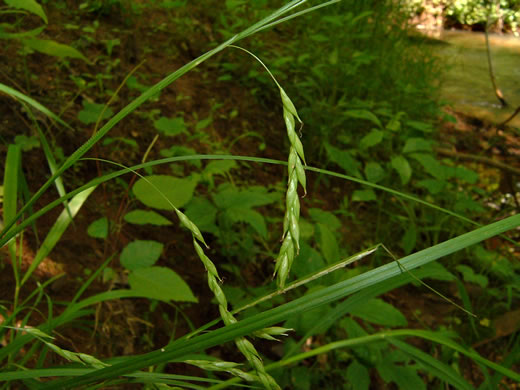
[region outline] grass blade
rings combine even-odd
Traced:
[[[293,0],[288,3],[257,23],[230,38],[218,46],[186,64],[151,87],[122,109],[115,115],[97,132],[71,155],[67,159],[57,171],[48,179],[22,208],[11,223],[6,225],[5,229],[1,232],[0,236],[2,239],[27,208],[34,204],[56,179],[61,176],[64,172],[76,162],[102,138],[118,123],[150,98],[182,76],[227,47],[275,20],[297,5],[303,4],[306,0]]]
[[[14,98],[26,103],[46,115],[53,120],[57,122],[71,130],[73,128],[65,122],[56,115],[54,113],[38,102],[22,93],[1,83],[0,84],[0,91]]]
[[[239,322],[191,339],[178,341],[165,348],[143,355],[127,359],[123,362],[85,375],[80,377],[49,382],[43,385],[42,389],[72,388],[123,375],[153,365],[175,359],[179,359],[188,354],[200,351],[233,340],[238,337],[247,335],[257,330],[273,325],[290,317],[340,299],[355,292],[384,281],[401,274],[402,270],[396,262],[392,262],[352,278],[294,300],[280,306],[250,317]],[[418,267],[516,227],[520,225],[520,215],[516,215],[480,228],[400,259],[400,263],[410,271]],[[481,362],[514,378],[520,378],[520,376],[504,368],[462,348],[452,342],[451,347],[456,347],[473,359]]]
[[[29,268],[26,272],[21,281],[20,286],[24,284],[39,265],[52,250],[59,240],[75,216],[89,196],[93,192],[96,187],[92,187],[81,192],[75,196],[69,204],[69,209],[64,209],[55,222],[36,254]]]
[[[16,216],[18,193],[18,181],[20,169],[21,157],[21,148],[17,145],[9,145],[6,160],[4,173],[4,177],[3,220],[4,224],[7,225],[15,221]],[[10,242],[8,247],[17,285],[19,280],[18,268],[16,260],[16,244],[14,240]]]
[[[255,157],[231,155],[193,155],[189,156],[184,156],[167,158],[151,161],[120,170],[95,179],[84,185],[70,192],[66,196],[56,200],[39,210],[8,232],[4,230],[0,239],[0,248],[12,237],[17,234],[31,223],[53,208],[61,204],[66,200],[86,189],[108,181],[123,175],[143,168],[176,162],[196,160],[226,160],[245,161],[258,163],[282,165],[287,166],[286,161]],[[391,188],[379,185],[350,176],[306,165],[305,169],[310,171],[351,181],[377,190],[384,191],[404,199],[415,202],[451,216],[473,225],[478,226],[482,225],[462,215],[423,200],[412,195],[395,190]],[[502,237],[515,245],[520,245],[507,237]]]
[[[436,377],[450,384],[458,389],[467,390],[473,389],[473,387],[459,374],[449,366],[441,362],[424,352],[398,339],[392,337],[388,338],[388,342],[392,344],[404,352],[422,365],[425,369],[427,371]]]

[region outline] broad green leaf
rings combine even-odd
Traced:
[[[461,264],[455,267],[458,271],[462,273],[465,282],[474,283],[478,285],[483,288],[486,288],[488,284],[488,279],[485,275],[475,274],[475,273],[472,268],[466,265]]]
[[[14,138],[15,144],[19,145],[22,149],[22,151],[26,152],[32,150],[32,149],[40,147],[40,143],[37,137],[36,136],[32,136],[28,137],[24,135],[19,135]]]
[[[261,206],[273,203],[280,199],[280,194],[278,193],[269,192],[263,187],[251,187],[246,190],[238,190],[235,188],[227,185],[221,187],[219,192],[212,196],[218,208],[222,209],[237,208],[243,209]]]
[[[123,250],[120,256],[120,262],[126,269],[134,271],[135,270],[139,270],[139,272],[144,268],[154,265],[159,258],[163,250],[163,244],[156,241],[146,240],[135,240],[127,245]]]
[[[85,124],[89,124],[96,123],[102,114],[101,120],[106,119],[112,116],[113,112],[108,106],[105,110],[105,104],[100,104],[88,102],[86,99],[82,101],[83,108],[78,114],[78,118],[81,122]]]
[[[359,171],[360,163],[346,150],[339,149],[325,142],[325,149],[329,160],[333,162],[342,168],[347,174],[358,177],[362,177]]]
[[[426,140],[423,138],[408,138],[403,148],[403,153],[427,152],[431,152],[432,150],[431,142]]]
[[[312,386],[313,380],[312,376],[314,375],[308,367],[302,366],[296,366],[287,371],[290,376],[290,387],[294,389],[305,390],[312,390]]]
[[[0,38],[3,39],[18,39],[30,37],[33,37],[39,34],[44,30],[46,26],[45,25],[28,31],[22,32],[12,33],[8,32],[3,28],[5,28],[9,29],[10,25],[7,26],[0,24]]]
[[[364,190],[355,190],[352,196],[352,201],[355,202],[364,202],[373,201],[377,200],[377,197],[375,193],[372,189],[368,189]]]
[[[26,272],[21,282],[22,285],[25,282],[38,266],[49,254],[55,246],[69,225],[88,197],[94,190],[97,187],[93,186],[75,195],[68,204],[68,209],[63,210],[48,233],[36,254],[29,268]]]
[[[411,178],[412,170],[409,163],[405,157],[400,155],[396,156],[393,156],[391,160],[391,165],[398,173],[400,178],[403,185],[407,184]]]
[[[410,155],[421,164],[425,170],[427,172],[435,178],[441,181],[446,179],[446,172],[445,167],[441,164],[439,162],[433,155],[429,154],[418,153],[414,153]]]
[[[359,109],[357,110],[349,110],[345,112],[345,115],[349,117],[368,120],[375,124],[382,129],[382,125],[378,117],[368,110]]]
[[[401,245],[405,253],[405,254],[409,254],[415,248],[417,239],[417,229],[415,223],[408,223],[405,228],[405,233],[403,236],[402,240]]]
[[[109,225],[108,220],[106,217],[102,217],[93,222],[88,226],[87,230],[87,234],[91,237],[95,238],[106,239],[108,235],[108,227]]]
[[[380,143],[383,139],[384,135],[383,131],[375,129],[372,129],[369,133],[362,138],[360,142],[359,147],[364,150],[376,145]]]
[[[211,124],[213,120],[213,119],[211,116],[204,119],[198,121],[195,127],[196,130],[202,130]]]
[[[324,224],[318,223],[319,239],[320,249],[325,259],[330,263],[336,262],[339,258],[339,247],[336,239],[332,231]]]
[[[352,360],[354,361],[348,366],[346,373],[346,378],[349,384],[352,386],[353,390],[369,390],[370,382],[370,377],[368,369],[363,365],[356,360]]]
[[[308,37],[314,41],[321,43],[328,42],[330,39],[330,37],[326,35],[320,34],[313,34]]]
[[[313,221],[326,225],[331,231],[337,231],[341,226],[341,222],[333,213],[316,208],[309,208],[308,212]]]
[[[349,316],[340,321],[340,325],[346,332],[349,338],[354,338],[365,337],[369,335],[364,328],[356,321],[350,316]],[[356,353],[359,358],[371,365],[377,361],[380,360],[381,356],[379,349],[382,348],[378,347],[369,346],[364,348],[355,348]]]
[[[447,182],[434,179],[427,179],[417,182],[417,186],[419,187],[426,188],[430,194],[435,195],[439,193],[445,189],[447,185]]]
[[[386,383],[394,382],[400,390],[426,390],[426,385],[419,375],[417,374],[416,369],[410,366],[404,366],[396,365],[390,362],[384,361],[376,366],[378,372]]]
[[[171,300],[173,301],[192,302],[199,302],[193,294],[190,288],[180,276],[172,270],[168,268],[154,266],[133,271],[127,278],[132,290],[141,294],[146,297],[167,302]]]
[[[3,183],[3,222],[7,225],[15,220],[17,212],[18,195],[20,184],[23,178],[19,177],[22,171],[21,166],[21,158],[22,154],[20,146],[11,144],[7,148],[7,154],[5,161]],[[17,245],[14,239],[8,242],[8,249],[14,271],[18,273],[18,266],[16,263],[16,249]],[[2,230],[5,228],[2,224]]]
[[[168,118],[164,117],[160,117],[159,119],[154,121],[154,127],[162,133],[167,136],[175,136],[183,133],[187,133],[187,129],[183,117]]]
[[[208,232],[215,234],[218,234],[218,228],[216,225],[216,221],[217,209],[207,198],[201,197],[194,197],[187,205],[185,210],[185,214],[201,231]]]
[[[453,281],[456,279],[454,275],[447,270],[440,262],[434,262],[426,265],[421,268],[422,270],[426,270],[426,274],[425,278],[436,280],[445,281]]]
[[[295,259],[291,269],[291,273],[292,271],[296,277],[301,278],[321,269],[325,267],[326,263],[321,254],[304,241],[302,241],[299,255]],[[307,288],[311,287],[321,281],[317,280],[317,281],[306,284]]]
[[[426,353],[402,341],[395,338],[389,338],[388,341],[392,344],[411,357],[423,367],[428,372],[433,375],[457,388],[457,389],[468,390],[475,389],[464,378],[451,367],[443,363]]]
[[[59,123],[70,129],[73,129],[67,123],[62,120],[57,116],[39,103],[33,99],[20,92],[9,87],[1,83],[0,84],[0,91],[10,96],[28,104],[46,115],[50,118]]]
[[[90,63],[90,61],[77,50],[70,46],[56,42],[52,40],[46,40],[35,38],[29,38],[22,41],[24,45],[29,47],[34,50],[45,54],[61,58],[69,58],[80,59],[86,62]]]
[[[371,299],[363,305],[360,305],[351,310],[351,314],[366,321],[376,324],[389,327],[406,326],[407,322],[406,317],[396,308],[380,299]]]
[[[408,127],[412,127],[411,128],[422,132],[429,133],[433,131],[433,126],[429,123],[411,120],[407,120],[405,123]]]
[[[133,185],[133,192],[137,199],[147,206],[158,209],[165,210],[172,210],[172,205],[162,196],[165,196],[174,206],[178,208],[182,207],[188,203],[192,197],[195,188],[199,180],[195,177],[181,179],[165,175],[153,175],[141,178]]]
[[[267,236],[267,228],[264,217],[256,211],[251,209],[245,209],[232,207],[226,210],[226,215],[233,223],[238,222],[243,222],[247,223],[261,236],[265,239]]]
[[[479,174],[476,172],[463,166],[459,166],[455,167],[455,177],[466,182],[470,184],[475,184],[479,179]]]
[[[380,181],[384,178],[385,174],[384,170],[379,163],[375,162],[370,162],[366,164],[364,171],[366,177],[369,182],[376,183]]]
[[[46,15],[43,9],[40,4],[39,4],[34,0],[3,0],[8,6],[19,9],[23,9],[36,15],[43,19],[47,25],[48,22]]]
[[[162,226],[172,225],[172,222],[166,218],[154,211],[140,210],[134,210],[124,215],[124,220],[129,223],[140,225],[151,224],[151,225]]]
[[[232,169],[237,168],[237,163],[232,160],[215,160],[217,161],[212,161],[207,164],[202,174],[205,175],[222,175],[228,172]]]

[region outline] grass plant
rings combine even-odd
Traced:
[[[32,389],[106,388],[135,384],[151,389],[176,388],[228,388],[246,380],[269,389],[279,389],[287,385],[278,369],[292,367],[305,360],[342,349],[351,351],[345,385],[355,389],[368,388],[369,374],[364,364],[372,364],[385,381],[406,389],[425,388],[425,381],[418,372],[434,377],[437,384],[462,389],[473,388],[469,381],[448,363],[414,346],[406,339],[417,338],[467,357],[482,368],[489,387],[498,380],[487,370],[520,382],[520,375],[506,365],[490,361],[468,346],[454,332],[411,329],[402,324],[401,314],[375,299],[385,292],[421,279],[450,276],[446,270],[431,267],[431,263],[520,226],[520,215],[515,215],[487,224],[476,223],[467,217],[426,200],[354,174],[350,176],[307,165],[297,121],[302,122],[289,96],[273,76],[281,97],[282,113],[289,142],[288,161],[236,155],[192,155],[146,161],[156,137],[146,152],[141,164],[129,167],[119,162],[112,163],[121,168],[66,192],[62,181],[63,173],[76,165],[105,161],[83,157],[118,123],[173,82],[213,56],[243,39],[296,17],[340,1],[327,1],[299,12],[305,0],[293,0],[167,76],[142,94],[113,116],[58,167],[43,133],[39,131],[51,176],[19,210],[19,188],[23,179],[21,147],[9,144],[4,165],[3,210],[4,228],[0,234],[0,246],[7,246],[16,287],[13,302],[2,302],[1,311],[0,338],[8,341],[0,350],[0,381],[2,388],[15,388],[19,384]],[[52,336],[60,327],[71,326],[92,316],[96,304],[112,300],[141,297],[162,300],[150,292],[135,287],[116,289],[83,297],[89,287],[101,276],[112,260],[111,255],[82,283],[74,297],[55,316],[55,303],[44,290],[54,279],[36,287],[22,299],[20,293],[37,267],[54,248],[92,192],[100,185],[130,173],[139,175],[148,190],[159,192],[162,200],[148,206],[173,213],[188,232],[196,254],[205,267],[208,286],[215,298],[221,317],[183,336],[144,354],[103,359],[60,347]],[[167,191],[160,188],[158,175],[141,175],[138,170],[143,169],[148,173],[159,165],[202,160],[243,161],[261,169],[262,164],[273,164],[288,171],[282,239],[274,270],[277,277],[276,288],[235,310],[231,309],[216,264],[209,258],[207,245],[200,228],[180,209],[192,196],[193,188],[183,204],[172,202]],[[345,266],[377,252],[381,245],[373,246],[329,264],[290,283],[290,272],[301,248],[301,229],[299,185],[307,192],[307,177],[309,173],[342,179],[452,217],[476,228],[382,265],[347,278],[341,277],[297,297],[267,309],[260,305],[299,288],[343,272]],[[370,304],[385,308],[394,320],[389,326],[369,327],[370,334],[351,318],[345,322],[347,336],[301,353],[300,346],[316,334],[323,333],[334,323],[348,314],[370,309]],[[284,354],[271,364],[258,351],[249,339],[262,337],[271,340],[289,332],[285,322],[319,309],[327,313],[308,325],[299,341],[286,341]],[[64,208],[40,246],[30,267],[22,272],[22,233],[39,218],[60,205]],[[235,362],[206,359],[193,359],[193,355],[230,342],[234,343],[250,365],[246,369]],[[392,129],[402,116],[378,111],[383,120],[368,109],[350,110],[348,117],[371,122],[381,134]],[[184,363],[196,366],[206,371],[231,374],[233,379],[223,380],[221,375],[207,378],[160,372],[166,363]],[[1,83],[0,91],[62,124],[62,120],[36,101]],[[52,185],[56,185],[60,197],[37,210],[31,210]],[[35,320],[38,304],[44,300],[48,303],[44,321]],[[48,366],[45,362],[49,354],[56,354],[69,363]],[[399,177],[407,176],[405,163],[399,160],[392,164]],[[145,219],[153,215],[157,224],[171,225],[170,219],[156,213],[146,214]],[[130,262],[127,268],[137,275],[152,267],[136,267]],[[425,124],[408,122],[413,131],[424,131]],[[392,359],[380,358],[382,347]],[[156,244],[153,251],[160,253],[163,246]],[[174,183],[184,186],[188,182],[178,179]],[[250,307],[256,309],[256,315],[249,312]],[[336,155],[329,146],[329,156]],[[222,320],[223,326],[215,328]]]

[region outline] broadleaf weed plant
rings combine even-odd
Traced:
[[[22,277],[18,236],[34,221],[55,207],[70,201],[44,242],[48,244],[43,250],[47,252],[53,248],[81,205],[98,185],[139,169],[173,162],[208,159],[233,160],[287,166],[288,178],[283,226],[283,239],[275,268],[278,290],[260,299],[267,300],[319,278],[375,252],[373,247],[292,282],[288,282],[290,268],[301,247],[299,184],[306,192],[306,171],[342,178],[443,211],[452,216],[461,216],[417,198],[368,181],[307,166],[297,123],[301,121],[294,105],[278,83],[285,125],[290,144],[288,162],[241,156],[207,156],[201,155],[174,157],[147,162],[107,174],[67,193],[37,211],[32,212],[31,207],[66,170],[74,165],[121,120],[168,85],[206,60],[239,40],[281,21],[283,16],[306,1],[294,0],[254,25],[231,37],[225,42],[187,64],[144,92],[107,122],[83,145],[72,153],[21,209],[17,212],[17,184],[20,179],[20,150],[18,146],[9,147],[5,165],[3,206],[5,227],[0,236],[0,245],[8,245],[17,289],[14,302],[9,309],[2,308],[3,321],[0,333],[8,341],[0,351],[0,378],[6,389],[19,380],[29,388],[50,389],[118,386],[127,383],[141,383],[148,388],[166,388],[170,386],[198,388],[211,383],[212,389],[225,388],[243,380],[260,382],[267,390],[290,386],[276,370],[323,353],[345,348],[353,351],[345,379],[346,383],[366,383],[370,380],[367,367],[373,365],[385,382],[403,386],[402,377],[413,378],[411,383],[425,384],[417,374],[418,368],[457,388],[472,388],[463,376],[445,363],[403,341],[407,337],[419,337],[468,357],[481,366],[518,381],[520,376],[508,367],[487,360],[473,350],[458,343],[452,335],[445,332],[407,329],[382,330],[370,327],[371,335],[349,316],[342,324],[345,340],[329,343],[302,353],[287,341],[288,353],[272,364],[265,362],[247,337],[262,337],[271,339],[287,333],[289,329],[276,324],[325,307],[327,315],[319,317],[305,332],[298,345],[349,313],[362,313],[368,302],[392,313],[395,320],[378,325],[404,326],[400,316],[381,301],[374,300],[378,295],[415,280],[430,277],[433,272],[424,265],[520,226],[520,217],[515,215],[484,226],[386,264],[324,287],[311,290],[306,294],[276,307],[237,320],[237,311],[230,310],[217,268],[204,250],[207,246],[200,230],[179,207],[168,200],[181,225],[190,232],[195,252],[207,271],[208,285],[216,300],[224,327],[204,332],[209,326],[199,329],[147,354],[102,360],[89,355],[66,350],[52,343],[50,336],[57,328],[92,314],[91,306],[108,300],[148,296],[134,289],[113,290],[82,298],[88,286],[100,276],[111,260],[107,259],[82,285],[76,294],[59,315],[53,315],[53,302],[48,300],[47,320],[37,326],[32,315],[44,295],[44,286],[39,287],[18,303],[18,291],[30,275],[29,270]],[[253,369],[252,374],[238,368],[235,362],[193,359],[192,355],[233,340]],[[162,373],[154,369],[170,362],[185,362],[206,370],[226,372],[235,377],[227,381]],[[79,365],[48,366],[44,363],[49,350]],[[24,100],[32,108],[43,111],[41,106],[17,92],[8,95]],[[391,359],[381,359],[381,342],[391,352]],[[361,353],[358,347],[369,347],[373,342],[376,346]],[[65,377],[44,382],[41,378]],[[340,301],[335,307],[327,306]]]

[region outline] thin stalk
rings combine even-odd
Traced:
[[[0,239],[0,247],[4,246],[9,239],[24,229],[34,221],[42,216],[55,207],[63,203],[63,201],[71,198],[75,195],[82,191],[133,171],[148,167],[175,162],[197,160],[226,160],[245,161],[259,163],[281,165],[287,165],[286,161],[265,158],[233,155],[193,155],[189,156],[183,156],[166,158],[152,161],[116,171],[99,178],[94,179],[82,186],[68,193],[65,197],[60,198],[53,201],[34,213],[11,230],[9,235]],[[460,214],[428,202],[412,195],[354,177],[315,167],[309,166],[304,166],[306,170],[343,179],[392,194],[406,200],[412,201],[443,213],[475,226],[482,226],[482,225]],[[516,246],[520,246],[520,244],[507,237],[503,236],[501,237]],[[87,158],[82,160],[91,160]]]
[[[490,78],[495,94],[497,98],[500,102],[503,108],[509,106],[497,84],[491,56],[491,52],[489,40],[489,27],[491,23],[491,9],[488,13],[486,22],[485,33],[486,50],[487,56],[488,66]]]

